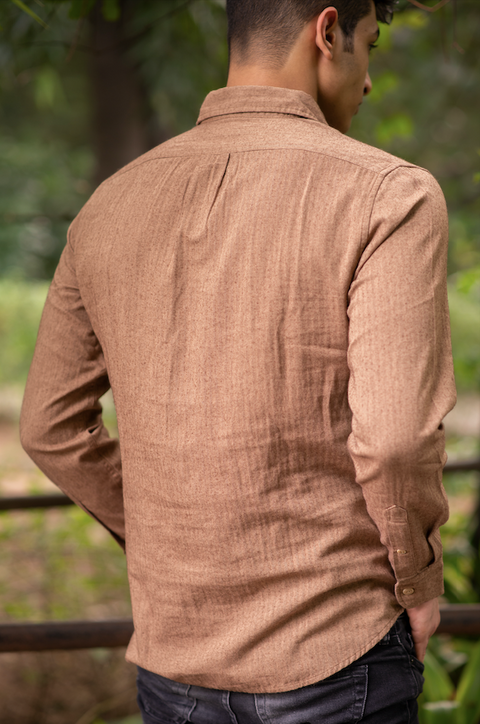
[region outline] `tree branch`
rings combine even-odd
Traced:
[[[418,0],[407,0],[416,7],[431,13],[443,8],[451,1],[449,0],[442,0],[432,7],[427,6]],[[464,54],[465,50],[460,46],[456,38],[457,22],[457,0],[452,0],[453,6],[453,39],[452,46],[460,53]],[[448,61],[446,46],[444,43],[445,29],[445,25],[442,26],[443,31],[442,38],[442,45],[445,57]]]
[[[461,53],[464,54],[465,50],[458,44],[457,39],[457,0],[453,0],[453,47]]]
[[[71,46],[68,54],[66,60],[67,63],[72,59],[75,52],[79,45],[81,35],[83,27],[84,22],[84,18],[82,18],[78,21],[77,26]]]
[[[435,6],[431,7],[425,5],[417,0],[409,0],[410,3],[419,8],[429,12],[434,12],[444,6],[450,2],[450,0],[440,0]]]

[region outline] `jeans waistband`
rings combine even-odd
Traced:
[[[404,610],[397,619],[391,628],[379,643],[385,645],[392,643],[393,638],[395,643],[399,641],[404,644],[410,645],[411,641],[411,629],[408,614],[406,610]]]

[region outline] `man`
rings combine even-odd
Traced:
[[[428,171],[344,136],[371,84],[368,72],[369,54],[391,3],[371,0],[227,0],[231,61],[227,87],[208,95],[195,128],[142,156],[101,185],[74,221],[48,297],[26,391],[21,424],[23,445],[46,474],[126,547],[135,629],[126,657],[139,666],[139,701],[145,723],[332,724],[401,724],[415,721],[425,647],[439,621],[438,597],[443,591],[439,527],[448,518],[441,478],[445,457],[442,419],[455,403],[446,292],[447,217],[443,193]],[[99,397],[112,385],[121,442],[109,438],[102,424]]]

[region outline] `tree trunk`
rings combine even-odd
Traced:
[[[93,111],[93,143],[96,160],[96,167],[94,173],[94,182],[96,186],[122,167],[166,138],[159,133],[152,134],[151,111],[147,94],[138,71],[128,56],[125,38],[126,16],[126,0],[123,0],[120,21],[108,22],[103,18],[98,2],[90,15],[91,28],[92,50],[89,69]]]

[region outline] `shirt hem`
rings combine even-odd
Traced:
[[[188,675],[180,679],[173,679],[163,672],[153,672],[180,684],[194,686],[221,691],[229,691],[238,693],[259,694],[267,694],[286,693],[310,686],[320,682],[337,673],[359,659],[376,645],[390,630],[404,610],[403,606],[400,611],[396,611],[394,616],[365,644],[354,653],[336,665],[332,666],[320,675],[318,673],[313,676],[293,681],[279,687],[253,688],[247,685],[230,686],[226,688],[208,684],[214,677],[205,676],[204,683],[200,683],[201,676],[195,676],[189,679]],[[127,649],[126,660],[149,671],[148,665],[139,661]]]

